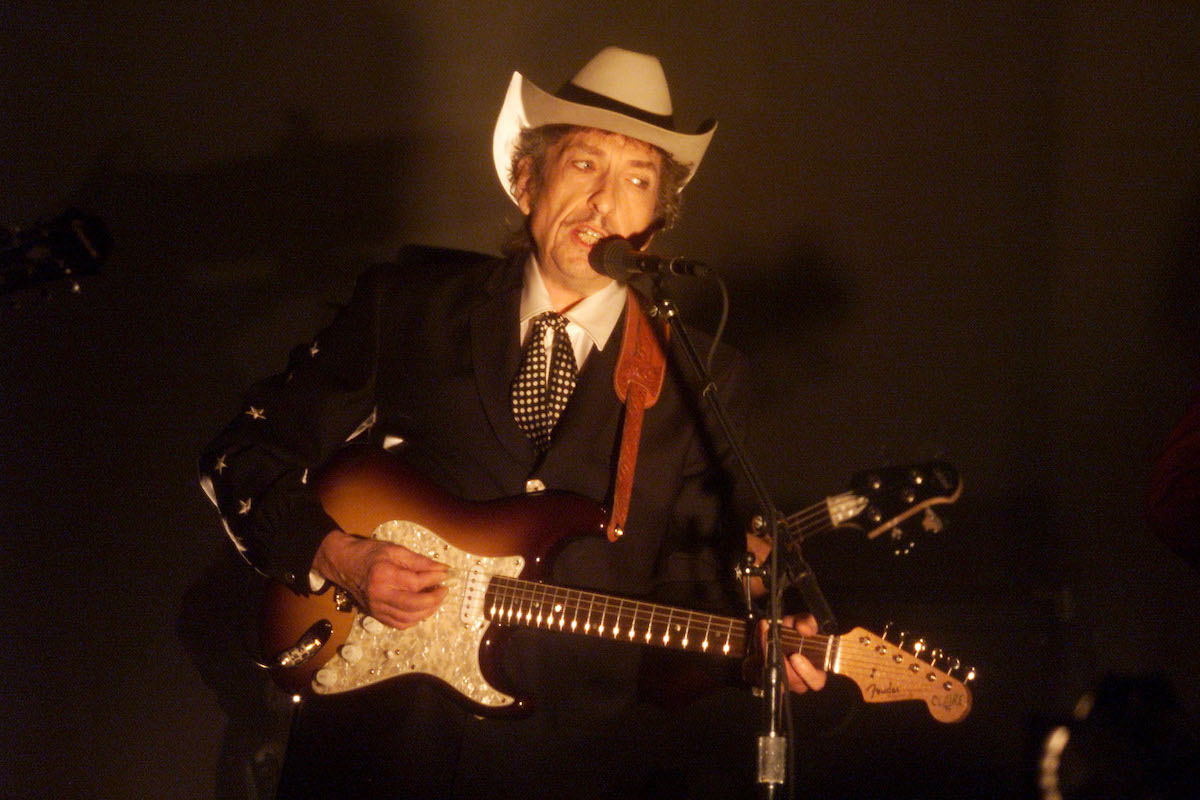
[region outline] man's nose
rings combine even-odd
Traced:
[[[616,199],[616,180],[608,174],[598,174],[590,197],[590,203],[602,217],[609,214],[615,209]]]

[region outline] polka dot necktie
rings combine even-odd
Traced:
[[[574,354],[566,328],[566,319],[557,313],[548,312],[534,318],[520,369],[512,388],[513,411],[517,423],[541,453],[548,449],[552,432],[575,387],[577,370]],[[548,371],[545,339],[547,329],[553,329],[552,354]]]

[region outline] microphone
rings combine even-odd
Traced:
[[[604,238],[589,251],[589,264],[597,272],[625,284],[633,276],[644,274],[649,275],[700,276],[707,275],[711,269],[703,262],[674,257],[659,256],[634,250],[629,240],[618,236]]]

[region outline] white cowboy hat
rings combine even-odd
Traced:
[[[522,129],[552,124],[570,124],[618,133],[660,147],[689,170],[680,188],[692,178],[716,128],[715,120],[706,121],[694,135],[675,130],[672,105],[664,72],[658,58],[614,47],[607,47],[590,60],[578,73],[555,94],[547,93],[514,71],[494,132],[493,151],[496,168],[501,184],[516,203],[509,181],[513,150]]]

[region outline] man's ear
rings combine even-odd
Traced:
[[[523,214],[529,215],[532,209],[531,194],[531,166],[532,160],[530,156],[525,156],[518,161],[515,169],[514,194],[518,205]]]

